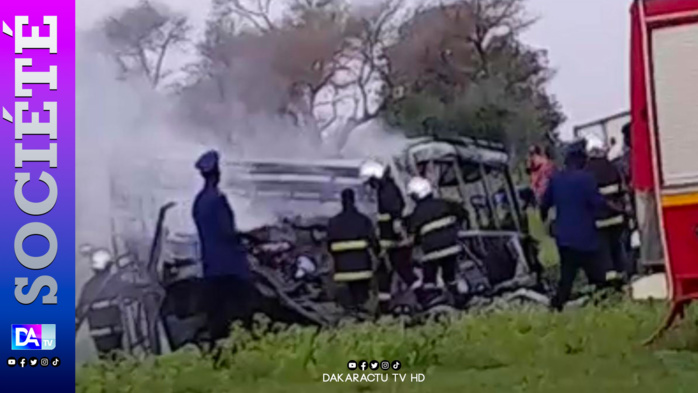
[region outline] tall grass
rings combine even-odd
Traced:
[[[462,315],[438,322],[432,321],[420,326],[407,328],[398,320],[384,320],[376,324],[359,324],[323,331],[310,328],[285,328],[259,320],[254,332],[246,332],[235,328],[224,344],[222,355],[217,361],[190,348],[168,355],[143,361],[127,360],[116,363],[97,362],[83,367],[77,373],[76,391],[85,393],[250,392],[326,392],[355,391],[418,392],[422,391],[515,392],[694,392],[698,382],[698,338],[695,324],[688,322],[670,334],[655,348],[643,348],[640,344],[658,324],[664,308],[662,304],[622,303],[569,311],[559,315],[542,310],[510,311],[475,316]],[[400,360],[404,366],[399,373],[424,373],[426,382],[352,383],[322,383],[323,374],[346,373],[348,360]]]
[[[222,355],[217,361],[190,347],[172,354],[140,361],[129,359],[118,362],[97,362],[81,367],[76,376],[76,392],[88,393],[301,392],[489,392],[593,393],[696,392],[698,388],[698,330],[694,311],[680,327],[671,332],[654,348],[641,347],[641,343],[659,324],[666,309],[664,303],[637,303],[617,299],[596,306],[554,314],[535,308],[458,315],[445,320],[408,328],[399,320],[387,319],[375,324],[358,324],[322,331],[310,328],[286,327],[259,318],[254,331],[248,332],[235,328],[223,345]],[[423,383],[408,382],[368,383],[322,382],[323,374],[346,373],[348,360],[400,360],[404,366],[399,373],[423,373],[427,377]],[[541,243],[541,261],[553,274],[558,261],[554,242],[547,235],[537,213],[529,212],[531,231]]]

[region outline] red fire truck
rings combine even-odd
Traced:
[[[650,341],[674,323],[677,316],[683,316],[684,309],[691,300],[698,299],[698,0],[635,0],[632,6],[631,49],[631,106],[632,134],[631,162],[633,186],[637,192],[648,193],[655,202],[661,242],[664,250],[664,258],[672,307],[665,324]]]

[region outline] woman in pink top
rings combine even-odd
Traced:
[[[531,182],[531,187],[539,203],[546,189],[550,179],[555,170],[554,162],[544,153],[540,146],[535,145],[531,147],[527,164],[527,172],[529,173]]]

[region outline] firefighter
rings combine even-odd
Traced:
[[[595,222],[596,213],[608,205],[599,192],[595,179],[588,171],[584,170],[587,159],[583,144],[578,143],[571,146],[565,158],[565,169],[553,176],[541,202],[541,217],[543,222],[547,222],[549,210],[554,207],[556,211],[556,218],[553,232],[560,257],[560,279],[557,292],[551,301],[551,307],[559,312],[569,299],[577,272],[580,268],[584,270],[590,283],[597,286],[604,286],[604,268],[597,263],[596,257],[599,247],[598,233]]]
[[[105,250],[98,250],[91,254],[91,267],[94,274],[84,285],[76,309],[76,335],[83,322],[87,319],[90,333],[100,358],[105,359],[115,356],[116,352],[123,349],[123,335],[124,331],[121,316],[121,310],[119,304],[120,287],[111,271],[112,263],[111,255]]]
[[[606,265],[606,280],[609,285],[616,287],[620,287],[623,281],[624,276],[628,271],[625,260],[624,237],[627,225],[624,214],[604,206],[597,214],[596,227],[599,232],[601,259]],[[589,159],[585,168],[594,176],[600,193],[610,205],[620,206],[624,205],[625,197],[625,188],[622,175],[617,168],[607,157],[607,151],[604,147],[603,141],[597,138],[589,138],[586,147]]]
[[[615,160],[614,164],[618,167],[620,172],[623,177],[623,182],[625,189],[626,206],[628,211],[626,232],[624,234],[624,245],[626,252],[626,263],[628,276],[636,275],[637,263],[639,256],[639,225],[637,219],[637,207],[635,194],[632,185],[632,170],[630,161],[631,157],[632,138],[631,131],[631,123],[629,122],[622,127],[623,143],[623,147],[621,156]]]
[[[218,188],[220,178],[219,157],[217,151],[210,151],[200,156],[195,165],[204,179],[204,186],[195,199],[192,212],[200,240],[205,290],[207,325],[212,347],[217,340],[228,336],[230,324],[239,319],[248,328],[251,324],[255,293],[246,254],[241,245],[236,229],[234,214],[226,198]]]
[[[402,220],[405,203],[401,191],[390,174],[388,168],[376,161],[368,161],[360,168],[360,175],[377,194],[378,210],[377,224],[379,241],[381,248],[381,257],[376,272],[378,287],[379,306],[382,313],[388,312],[392,296],[391,290],[393,271],[397,272],[404,283],[413,290],[418,283],[411,262],[411,248],[405,244],[405,231]]]
[[[462,221],[468,225],[467,212],[458,204],[434,197],[432,185],[427,179],[420,177],[414,177],[408,184],[408,194],[415,200],[416,205],[408,221],[408,230],[413,239],[415,245],[420,247],[422,254],[421,262],[423,271],[422,286],[417,292],[417,297],[424,308],[429,308],[439,296],[440,292],[437,287],[437,276],[439,268],[441,269],[441,277],[449,292],[457,297],[457,281],[456,272],[458,259],[462,251],[458,236]]]
[[[334,280],[337,284],[345,285],[348,290],[348,297],[344,303],[345,307],[354,312],[363,311],[364,306],[369,299],[373,274],[374,257],[379,250],[379,246],[371,220],[357,209],[355,201],[355,192],[350,189],[344,189],[341,194],[342,212],[330,219],[327,231],[328,248],[334,262]]]

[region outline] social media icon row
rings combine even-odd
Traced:
[[[60,360],[57,356],[51,359],[44,357],[39,360],[38,358],[32,357],[28,359],[24,357],[20,357],[18,360],[13,357],[9,357],[7,360],[7,365],[10,367],[14,367],[18,365],[22,368],[28,366],[35,367],[39,365],[39,364],[43,367],[48,367],[50,363],[54,367],[58,367],[60,364]]]
[[[385,371],[392,369],[398,371],[401,367],[401,362],[396,360],[391,363],[390,361],[384,360],[380,362],[373,360],[369,362],[364,360],[358,361],[359,362],[352,360],[348,362],[347,366],[349,370],[355,370],[359,369],[362,371],[369,369],[374,371],[379,369],[379,368]]]

